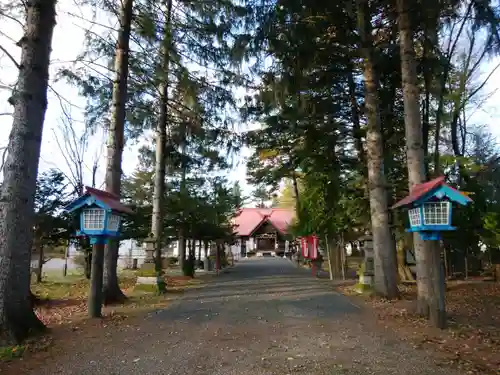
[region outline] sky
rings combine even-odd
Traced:
[[[69,66],[69,62],[73,61],[82,50],[84,43],[84,22],[80,19],[89,16],[84,14],[76,15],[72,12],[78,12],[72,2],[59,2],[57,24],[54,31],[51,70],[51,87],[57,94],[50,90],[49,95],[49,103],[45,120],[39,172],[56,167],[67,173],[69,172],[56,140],[57,134],[59,139],[62,114],[61,102],[65,106],[71,108],[70,112],[72,118],[75,131],[80,134],[84,129],[83,109],[85,105],[85,100],[79,96],[77,89],[62,81],[55,81],[56,72],[61,68]],[[8,90],[2,89],[2,85],[9,85],[16,81],[17,71],[14,65],[4,53],[0,50],[0,148],[7,146],[12,120],[11,116],[1,114],[11,112],[11,108],[7,102],[9,95]],[[99,165],[97,176],[97,187],[103,186],[105,167],[105,136],[101,131],[91,139],[86,157],[85,184],[91,184],[91,167],[95,158],[98,157]],[[473,121],[479,124],[488,125],[493,134],[500,137],[500,113],[495,104],[500,102],[500,91],[491,96],[483,108],[474,114]],[[19,62],[20,50],[15,45],[15,41],[19,40],[21,35],[21,28],[14,22],[2,19],[0,30],[0,45],[4,48]],[[239,181],[245,193],[249,195],[251,188],[246,181],[246,170],[244,158],[250,155],[250,150],[243,149],[236,161],[236,166],[229,172],[229,180],[234,181]],[[130,174],[135,169],[137,158],[137,151],[142,143],[151,141],[145,138],[141,143],[126,145],[123,156],[123,170],[125,174]],[[500,68],[493,75],[484,91],[491,92],[500,86]],[[488,72],[499,63],[500,59],[494,59],[483,66],[483,72]],[[246,124],[242,124],[241,129],[245,130]],[[0,3],[8,0],[0,0]]]
[[[59,2],[57,24],[54,31],[51,59],[51,90],[49,90],[49,103],[45,120],[39,172],[55,167],[70,173],[58,144],[61,140],[61,127],[63,115],[61,103],[70,111],[76,133],[81,135],[85,128],[83,112],[85,105],[85,99],[78,94],[78,90],[62,80],[56,81],[56,74],[61,68],[70,66],[78,54],[82,52],[84,44],[84,28],[89,26],[81,19],[90,18],[89,14],[79,13],[70,2]],[[95,159],[99,159],[99,165],[96,187],[101,187],[104,183],[106,151],[105,146],[106,141],[104,132],[100,131],[91,139],[86,157],[85,183],[91,185],[91,169]],[[7,100],[9,96],[8,90],[1,90],[2,85],[7,85],[15,82],[17,71],[13,63],[0,50],[0,113],[12,112]],[[20,57],[20,50],[13,44],[21,37],[21,29],[16,23],[2,20],[0,45],[8,50],[18,62]],[[246,168],[244,160],[250,154],[250,150],[244,148],[235,158],[233,167],[229,172],[228,177],[230,181],[239,181],[245,194],[250,194],[251,188],[246,181]],[[132,173],[136,166],[138,150],[142,144],[151,142],[151,134],[135,144],[126,144],[123,156],[123,173],[128,174]],[[11,116],[2,115],[0,119],[0,148],[7,144],[12,121]],[[243,131],[247,128],[246,124],[240,124],[239,131]]]

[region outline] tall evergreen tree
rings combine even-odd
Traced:
[[[33,236],[34,210],[34,200],[44,121],[47,104],[47,93],[49,82],[49,68],[53,31],[56,20],[56,0],[26,2],[26,13],[24,35],[19,43],[22,50],[21,59],[17,66],[19,70],[18,81],[10,101],[14,108],[14,116],[9,141],[7,158],[3,170],[3,179],[0,194],[0,347],[16,344],[33,332],[43,329],[44,325],[33,312],[30,296],[30,265]]]

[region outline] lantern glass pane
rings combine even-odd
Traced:
[[[439,202],[431,202],[423,204],[424,220],[424,225],[449,225],[449,218],[450,202],[446,201]]]
[[[408,211],[410,224],[412,226],[419,226],[422,224],[420,214],[420,209],[418,208],[413,208]]]
[[[116,232],[118,230],[120,222],[120,216],[116,214],[113,213],[109,215],[107,225],[107,230]]]
[[[92,208],[83,210],[83,224],[84,230],[104,230],[105,210],[100,208]]]

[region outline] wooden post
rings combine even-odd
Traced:
[[[103,274],[104,252],[104,243],[93,244],[92,262],[91,273],[91,282],[89,294],[88,299],[88,313],[89,317],[94,318],[101,317],[102,313],[102,304]]]

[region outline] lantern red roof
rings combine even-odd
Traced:
[[[86,187],[86,195],[92,195],[96,199],[100,201],[113,210],[116,211],[130,214],[134,211],[129,207],[120,202],[120,198],[117,195],[101,190],[90,187]]]
[[[441,176],[427,182],[415,185],[408,196],[399,201],[392,206],[392,210],[393,209],[404,206],[408,206],[415,202],[419,200],[427,194],[432,192],[442,186],[446,186],[446,188],[450,189],[466,198],[467,201],[471,201],[471,199],[461,192],[457,190],[445,183],[445,176]]]

